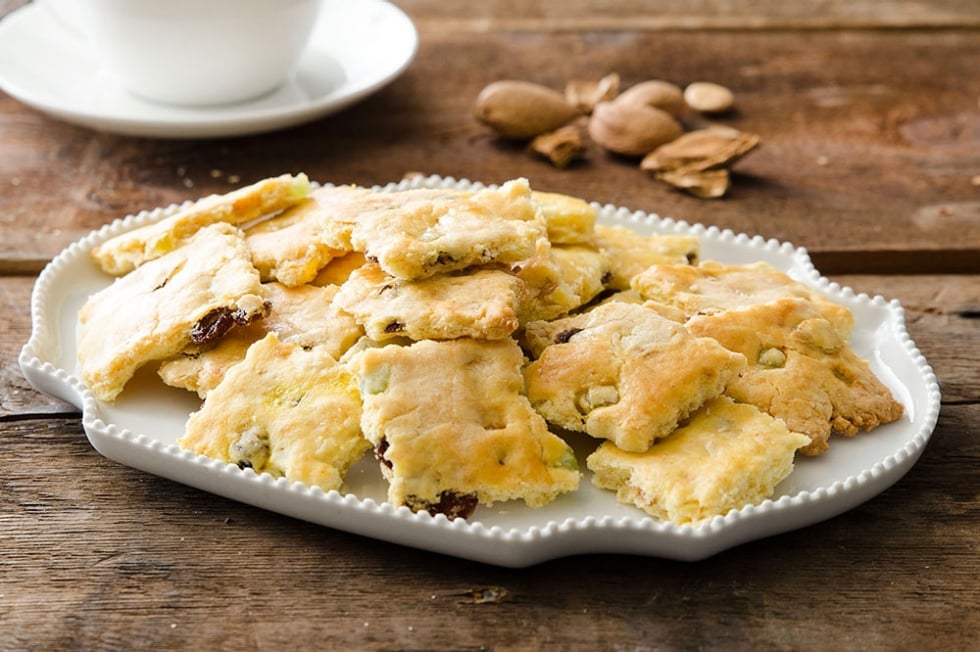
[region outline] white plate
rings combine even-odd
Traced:
[[[792,474],[777,487],[773,499],[717,517],[696,527],[661,522],[616,501],[614,494],[593,488],[587,474],[579,489],[538,510],[514,502],[479,508],[469,520],[452,520],[385,504],[385,482],[370,455],[349,473],[345,493],[327,492],[194,455],[175,446],[189,413],[200,405],[192,393],[165,387],[152,372],[139,374],[114,406],[98,402],[78,379],[75,356],[75,315],[89,294],[112,282],[88,259],[87,252],[95,245],[122,232],[172,214],[178,206],[128,216],[92,233],[59,254],[40,275],[32,299],[33,332],[19,359],[24,375],[36,388],[81,407],[84,429],[92,445],[103,455],[127,465],[250,504],[331,527],[425,549],[504,566],[525,566],[547,559],[579,553],[613,552],[696,560],[747,541],[809,525],[841,513],[873,497],[903,476],[919,457],[936,424],[941,396],[934,374],[907,334],[900,303],[856,293],[820,277],[805,251],[791,245],[608,206],[600,207],[601,222],[627,225],[643,233],[694,233],[701,242],[703,258],[738,264],[765,260],[852,309],[856,322],[851,344],[906,408],[902,420],[850,439],[834,437],[829,452],[817,458],[799,458]],[[385,186],[385,190],[424,186],[468,188],[480,186],[467,181],[434,177]]]
[[[145,101],[128,94],[99,63],[81,36],[58,21],[45,5],[30,4],[0,20],[0,88],[22,102],[55,117],[95,129],[127,135],[172,138],[225,137],[263,132],[292,126],[339,111],[391,82],[409,65],[417,50],[418,36],[412,21],[400,10],[387,2],[330,0],[337,6],[325,8],[316,26],[310,44],[292,77],[279,89],[266,96],[245,103],[207,108],[175,107]]]

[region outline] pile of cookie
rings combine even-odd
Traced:
[[[597,209],[580,198],[533,190],[524,178],[482,189],[424,188],[393,191],[351,186],[313,187],[304,175],[283,175],[194,203],[154,223],[118,235],[92,248],[92,260],[116,280],[90,297],[80,311],[77,348],[81,376],[98,400],[116,401],[139,368],[153,364],[166,384],[198,393],[203,402],[189,417],[179,446],[217,460],[330,490],[342,490],[349,468],[372,451],[387,481],[389,502],[452,517],[469,517],[478,505],[518,499],[536,508],[578,488],[582,473],[568,433],[584,433],[597,441],[584,457],[595,485],[615,492],[620,500],[675,523],[697,522],[765,499],[792,470],[796,452],[815,456],[826,450],[831,432],[851,435],[900,418],[903,407],[846,344],[853,319],[848,310],[766,264],[729,265],[699,260],[699,242],[689,235],[641,235],[626,227],[597,223]]]

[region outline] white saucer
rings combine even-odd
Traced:
[[[226,137],[264,132],[296,125],[343,109],[394,80],[413,60],[419,40],[414,24],[400,9],[386,2],[361,1],[338,4],[333,11],[325,11],[315,28],[311,43],[293,76],[279,89],[266,96],[240,104],[205,108],[168,106],[145,101],[128,94],[101,66],[82,37],[61,24],[43,5],[29,4],[0,20],[0,89],[22,102],[62,120],[104,131],[127,135],[168,138]]]

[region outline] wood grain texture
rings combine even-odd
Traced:
[[[0,650],[335,650],[823,650],[972,649],[980,628],[980,550],[980,185],[980,13],[974,0],[780,2],[776,0],[665,0],[655,5],[629,0],[491,0],[482,3],[397,0],[419,25],[420,49],[411,67],[393,84],[340,114],[289,130],[251,137],[195,141],[122,138],[57,122],[0,93]],[[820,269],[841,285],[902,302],[910,335],[937,373],[944,396],[937,429],[918,463],[893,487],[850,512],[811,527],[747,544],[695,564],[620,555],[580,555],[519,570],[502,569],[349,535],[217,497],[108,461],[87,444],[77,409],[33,390],[21,374],[16,358],[30,334],[30,295],[38,272],[54,254],[86,233],[129,213],[224,191],[266,176],[301,170],[320,181],[383,184],[415,171],[493,183],[523,175],[539,188],[792,242],[807,248]],[[530,79],[559,89],[571,78],[594,78],[617,71],[626,85],[650,78],[717,81],[735,89],[739,110],[720,121],[762,135],[763,146],[739,163],[731,195],[706,202],[675,192],[644,176],[633,163],[592,150],[585,162],[562,172],[491,135],[471,117],[472,102],[483,85],[500,78]],[[27,2],[0,0],[0,17]]]
[[[980,191],[973,180],[980,168],[979,41],[974,30],[674,32],[622,31],[600,32],[423,32],[417,60],[397,82],[347,112],[300,127],[262,136],[201,142],[133,139],[100,134],[51,120],[6,97],[0,97],[0,127],[8,164],[0,168],[0,272],[34,273],[61,248],[102,224],[126,214],[216,192],[278,173],[304,171],[322,182],[380,184],[398,180],[409,171],[495,183],[525,175],[536,188],[571,192],[598,201],[805,245],[826,272],[894,273],[911,259],[919,271],[968,272],[980,268]],[[737,92],[738,112],[720,122],[760,134],[764,145],[737,165],[733,191],[724,200],[706,201],[683,195],[647,177],[635,164],[593,149],[585,163],[560,171],[526,153],[521,145],[497,140],[471,117],[472,103],[482,86],[504,77],[528,79],[561,89],[568,79],[597,77],[616,70],[626,86],[648,78],[665,78],[680,84],[706,78],[728,85]],[[688,115],[689,126],[703,121]]]
[[[402,7],[428,28],[439,27],[447,31],[530,30],[552,31],[639,30],[760,30],[783,29],[809,30],[870,28],[879,29],[974,27],[980,25],[980,12],[971,0],[945,0],[910,3],[868,0],[859,1],[785,2],[778,0],[659,0],[645,3],[632,0],[572,0],[558,3],[545,0],[489,0],[474,6],[430,0],[395,0]]]
[[[123,650],[135,644],[156,649],[269,649],[305,641],[323,649],[591,649],[599,641],[640,649],[706,649],[810,649],[823,640],[832,617],[835,650],[893,650],[897,642],[925,650],[938,640],[950,649],[966,649],[980,623],[975,609],[980,593],[976,583],[980,450],[970,433],[980,414],[975,404],[945,407],[934,439],[915,468],[890,490],[849,513],[805,529],[742,546],[695,564],[613,555],[574,556],[521,570],[505,570],[369,540],[297,521],[193,490],[108,462],[87,446],[76,420],[27,420],[5,425],[0,458],[0,527],[4,540],[4,570],[0,583],[0,647],[6,650],[52,648]]]
[[[394,0],[394,4],[411,14],[413,19],[428,26],[443,25],[454,31],[467,28],[475,30],[504,29],[597,30],[611,25],[619,29],[680,29],[695,30],[740,28],[745,29],[762,29],[783,28],[806,29],[944,27],[966,27],[980,25],[980,15],[973,0],[927,0],[911,3],[894,0],[826,0],[819,3],[789,3],[778,0],[658,0],[655,4],[634,0],[569,0],[558,3],[548,0],[491,0],[478,3],[448,3],[437,0]],[[0,0],[0,17],[27,4],[31,0]]]

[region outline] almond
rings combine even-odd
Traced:
[[[679,137],[683,132],[681,125],[669,114],[661,109],[637,103],[622,103],[614,101],[597,103],[589,123],[589,135],[596,144],[609,151],[627,156],[642,156],[656,148]]]
[[[715,114],[727,112],[734,107],[734,93],[729,89],[713,82],[694,82],[686,87],[683,94],[686,102],[691,108],[702,113]]]
[[[656,178],[674,187],[701,198],[712,199],[721,197],[727,192],[730,182],[730,174],[727,169],[707,170],[681,170],[662,171],[656,174]]]
[[[517,80],[502,80],[490,84],[481,91],[475,103],[474,112],[477,119],[491,128],[502,137],[517,140],[528,140],[543,133],[557,129],[574,119],[580,113],[567,102],[563,94],[540,84]]]
[[[648,80],[632,86],[623,92],[616,98],[616,102],[629,102],[642,104],[663,110],[676,118],[682,116],[686,106],[682,89],[672,83],[660,80]]]

